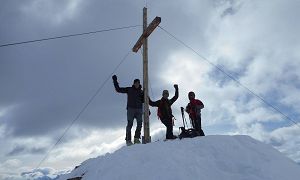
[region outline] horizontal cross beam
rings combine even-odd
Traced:
[[[155,17],[155,18],[149,25],[140,37],[132,49],[133,52],[137,52],[139,50],[143,43],[143,40],[149,36],[160,23],[161,21],[161,17]]]

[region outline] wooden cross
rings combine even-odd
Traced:
[[[141,47],[143,44],[143,77],[144,97],[144,135],[142,139],[143,144],[150,143],[151,141],[150,131],[149,118],[149,110],[148,89],[148,41],[147,39],[148,37],[160,23],[162,18],[158,17],[157,17],[150,23],[148,27],[147,26],[147,9],[145,6],[143,9],[143,33],[138,40],[132,49],[133,52],[138,52],[138,51]]]

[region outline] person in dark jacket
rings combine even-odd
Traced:
[[[126,136],[125,141],[126,139],[126,145],[128,146],[133,144],[131,140],[131,131],[133,124],[134,118],[136,119],[137,123],[137,124],[134,137],[134,143],[139,145],[140,141],[141,132],[142,124],[142,113],[143,113],[142,109],[144,94],[143,96],[142,86],[140,85],[140,81],[139,79],[135,79],[133,83],[132,87],[119,87],[119,84],[117,80],[117,76],[115,74],[113,77],[112,75],[113,82],[115,89],[118,93],[126,93],[127,95],[127,121],[126,132]]]
[[[168,100],[169,94],[168,90],[164,90],[162,94],[163,97],[159,100],[154,102],[149,98],[149,105],[153,107],[158,107],[158,115],[161,121],[166,127],[166,139],[173,139],[177,138],[177,137],[173,135],[173,117],[174,117],[172,113],[171,105],[177,100],[179,95],[178,90],[178,86],[176,83],[174,86],[175,90],[175,94],[173,98],[169,99]]]
[[[189,116],[192,121],[193,128],[196,129],[200,136],[204,136],[204,133],[202,129],[201,120],[201,109],[205,108],[204,107],[204,105],[201,100],[195,99],[195,93],[191,91],[191,92],[188,93],[188,97],[190,101],[186,107],[186,111],[189,115]]]

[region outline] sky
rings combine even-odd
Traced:
[[[125,0],[98,1],[94,0],[85,1],[81,0],[29,0],[25,1],[3,0],[0,7],[0,45],[4,44],[51,37],[127,26],[142,25],[142,10],[144,6],[148,6],[148,23],[157,16],[163,18],[160,26],[194,49],[198,54],[184,46],[158,27],[148,39],[149,53],[149,65],[150,97],[154,100],[160,99],[162,90],[168,89],[172,97],[174,93],[173,83],[179,85],[179,99],[173,104],[173,110],[176,120],[174,130],[183,125],[179,109],[188,103],[187,93],[192,90],[205,106],[202,112],[202,123],[204,132],[208,135],[220,134],[225,135],[247,135],[271,145],[300,164],[300,126],[290,121],[299,122],[300,94],[300,24],[297,19],[300,15],[300,2],[296,0],[285,1],[281,0],[268,1],[254,0],[190,0],[186,1],[172,0],[159,1]],[[130,51],[142,32],[142,26],[138,27],[83,36],[39,42],[0,48],[0,179],[22,179],[22,175],[36,172],[35,168],[39,166],[39,173],[55,175],[60,171],[71,169],[86,159],[113,151],[124,145],[126,118],[126,95],[116,93],[111,80],[107,81],[100,92],[67,132],[61,141],[50,153],[40,166],[38,165],[76,117],[83,107],[110,75],[126,54],[131,52],[115,73],[121,86],[131,86],[135,78],[142,78],[142,52],[134,53]],[[151,108],[150,131],[153,133],[164,128],[157,118],[155,108]],[[276,111],[249,92],[249,90],[280,111]],[[228,77],[227,74],[237,80],[240,84]]]

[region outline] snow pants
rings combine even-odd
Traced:
[[[127,108],[127,121],[126,132],[126,136],[125,140],[131,140],[131,131],[133,124],[134,119],[136,119],[137,123],[136,130],[135,129],[135,134],[134,138],[138,138],[140,139],[142,124],[142,116],[143,112],[142,109]]]
[[[205,135],[202,129],[201,120],[201,115],[202,114],[198,115],[196,119],[191,121],[193,121],[193,128],[197,130],[198,131],[200,136],[205,136]]]
[[[173,139],[173,124],[172,119],[163,119],[161,120],[162,122],[166,127],[166,139]]]
[[[198,131],[200,132],[201,128],[202,130],[201,123],[201,114],[200,116],[196,116],[198,117],[194,120],[192,121],[194,121],[194,125],[195,127],[194,128]]]

